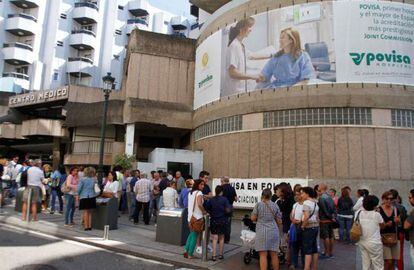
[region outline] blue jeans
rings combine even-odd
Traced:
[[[51,190],[51,212],[54,212],[55,210],[56,197],[58,198],[59,202],[59,211],[62,212],[63,210],[63,200],[61,194],[57,189],[53,188]]]
[[[339,224],[339,232],[340,240],[343,241],[350,241],[350,232],[353,222],[353,218],[348,218],[340,216],[339,217],[338,215],[337,220]]]
[[[75,195],[65,194],[66,203],[65,220],[65,224],[68,224],[73,223],[73,219],[75,210]]]
[[[136,202],[135,193],[133,192],[129,192],[128,194],[130,203],[129,207],[128,211],[129,209],[129,219],[133,219],[134,217],[134,213],[136,206]]]

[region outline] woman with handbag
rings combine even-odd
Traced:
[[[62,190],[65,194],[66,209],[65,216],[65,226],[71,226],[75,225],[74,220],[74,213],[76,208],[77,192],[77,188],[79,181],[78,172],[78,168],[76,167],[72,167],[69,172],[69,174],[62,188],[64,190]]]
[[[199,235],[204,229],[204,217],[203,217],[206,212],[203,206],[204,201],[202,191],[205,185],[203,180],[197,179],[199,180],[195,180],[191,191],[188,195],[188,220],[190,232],[188,236],[187,241],[185,247],[184,257],[190,259],[194,258],[193,256],[196,246],[196,245],[200,246],[200,240]]]
[[[302,245],[302,230],[301,228],[303,212],[303,202],[301,198],[300,189],[295,191],[295,199],[296,203],[294,205],[290,216],[291,220],[291,224],[289,232],[289,244],[291,252],[291,262],[290,269],[295,269],[299,267],[299,250],[301,254],[302,265],[304,265],[304,251]]]
[[[93,167],[88,167],[84,169],[84,176],[79,182],[77,190],[80,200],[79,206],[79,210],[83,210],[83,214],[82,216],[84,228],[85,231],[92,230],[91,225],[92,220],[91,219],[91,210],[96,208],[96,197],[97,195],[95,191],[95,185],[97,182],[95,178],[96,172]]]
[[[187,218],[190,229],[190,233],[187,238],[187,241],[184,248],[185,250],[184,254],[184,258],[192,259],[196,245],[201,246],[199,234],[203,232],[204,228],[204,215],[207,213],[203,206],[204,201],[203,196],[204,181],[199,179],[194,181],[193,187],[188,195],[188,216]]]
[[[380,227],[383,223],[383,219],[380,214],[376,211],[379,201],[378,197],[371,195],[366,195],[362,201],[361,210],[356,211],[353,228],[351,230],[352,233],[355,227],[359,224],[361,230],[358,233],[359,239],[358,246],[361,253],[362,263],[362,270],[384,270],[383,247],[381,240]],[[355,231],[359,231],[356,228]]]
[[[256,229],[255,250],[259,252],[260,260],[260,270],[267,270],[267,256],[270,254],[273,270],[279,270],[279,262],[278,255],[280,239],[278,226],[282,221],[282,215],[277,204],[271,201],[272,192],[269,188],[262,190],[262,201],[256,204],[251,215],[251,219],[253,222],[257,222]]]
[[[381,237],[383,245],[384,269],[387,270],[393,270],[394,268],[395,261],[399,259],[399,253],[400,255],[399,246],[398,235],[397,231],[398,225],[400,221],[400,214],[397,208],[392,205],[394,199],[393,194],[389,191],[383,193],[382,198],[383,202],[379,209],[379,213],[380,213],[385,223],[381,227]]]

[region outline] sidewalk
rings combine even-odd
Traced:
[[[76,211],[75,220],[76,225],[72,228],[63,226],[63,216],[58,214],[39,214],[39,222],[22,222],[20,213],[15,212],[13,207],[9,205],[2,209],[0,216],[0,223],[32,230],[56,236],[64,239],[68,239],[103,248],[117,252],[154,260],[171,264],[178,268],[207,269],[223,270],[226,269],[239,269],[243,270],[258,269],[258,260],[253,259],[249,265],[245,265],[243,261],[243,255],[246,250],[243,246],[240,238],[241,222],[238,220],[234,220],[232,226],[232,234],[230,244],[225,244],[224,261],[214,261],[203,262],[199,259],[195,259],[189,260],[182,257],[183,247],[161,243],[155,241],[156,232],[156,228],[153,223],[147,226],[142,224],[135,225],[128,220],[127,215],[122,215],[118,220],[118,229],[109,231],[109,240],[103,240],[103,231],[99,230],[85,231],[81,228],[79,211]],[[360,260],[354,245],[346,245],[338,243],[335,246],[335,259],[324,260],[320,261],[318,269],[324,270],[331,269],[360,269]],[[280,269],[288,269],[285,265]]]

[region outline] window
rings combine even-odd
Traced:
[[[410,128],[414,128],[414,110],[410,110],[393,109],[391,112],[392,126],[397,127],[403,127]]]
[[[118,5],[118,9],[120,10],[124,10],[124,6],[120,5]]]
[[[300,109],[266,112],[264,114],[264,118],[263,123],[265,128],[277,127],[292,126],[321,125],[372,125],[372,116],[370,108],[310,108],[308,109]]]
[[[196,140],[198,140],[205,137],[210,136],[217,134],[226,133],[241,130],[242,126],[242,116],[238,115],[234,116],[219,119],[209,122],[206,123],[196,128],[195,132],[195,136]]]
[[[67,14],[63,13],[61,13],[60,16],[61,19],[67,19]]]
[[[121,55],[116,55],[114,54],[113,56],[115,60],[119,60],[120,56]]]
[[[61,41],[57,41],[57,46],[63,47],[63,42]]]
[[[58,81],[59,77],[59,70],[55,69],[53,75],[53,81]]]
[[[92,31],[93,31],[93,26],[91,25],[83,25],[82,27],[81,25],[81,29]]]
[[[115,30],[115,34],[118,35],[122,35],[122,31],[120,29],[116,29],[118,30]]]

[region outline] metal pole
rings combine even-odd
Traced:
[[[110,95],[109,91],[105,91],[104,98],[105,98],[104,103],[103,117],[102,119],[101,130],[100,147],[99,156],[98,175],[98,183],[100,188],[102,188],[103,178],[103,165],[104,151],[105,137],[106,127],[107,115],[108,105],[109,95]]]
[[[26,214],[26,221],[29,222],[31,207],[31,197],[32,189],[28,187],[29,188],[28,195],[28,199],[26,203],[27,207],[25,208],[27,209]],[[35,203],[37,203],[36,201]]]
[[[105,225],[104,228],[104,233],[103,240],[108,240],[109,238],[109,225]]]
[[[205,230],[203,231],[202,246],[202,261],[208,261],[208,251],[209,235],[210,217],[208,214],[204,216],[205,222]]]

